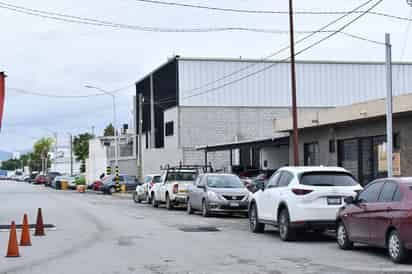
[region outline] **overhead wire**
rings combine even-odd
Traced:
[[[206,94],[223,88],[227,86],[232,85],[243,80],[267,70],[279,63],[287,61],[290,57],[286,58],[275,62],[258,70],[248,74],[236,79],[223,84],[213,88],[208,89],[204,91],[198,93],[192,94],[182,97],[182,100]],[[371,10],[380,4],[384,0],[380,0],[375,3],[369,8],[361,14],[356,17],[344,25],[335,32],[331,34],[324,37],[301,50],[297,51],[295,55],[296,56],[303,53],[325,41],[338,34],[352,24],[360,19],[364,16]],[[369,3],[370,1],[366,1]]]
[[[262,33],[277,34],[285,34],[289,32],[286,30],[260,28],[242,27],[238,26],[218,27],[178,28],[170,28],[134,25],[117,23],[109,21],[101,20],[92,18],[75,16],[67,14],[47,11],[19,6],[0,1],[0,9],[4,9],[27,15],[40,17],[42,18],[60,21],[68,23],[82,24],[94,26],[105,27],[116,29],[123,29],[147,32],[184,33],[198,33],[219,32],[238,31]],[[310,33],[310,30],[304,30],[302,31],[297,31],[297,33]]]
[[[372,2],[374,0],[369,0],[351,10],[350,13],[341,16],[331,21],[317,30],[296,41],[295,44],[299,44],[307,40],[317,34],[328,28],[338,22],[362,8]],[[260,63],[251,63],[241,68],[224,75],[213,80],[205,83],[194,88],[182,91],[185,93],[190,93],[210,86],[214,84],[230,77],[258,65]],[[268,55],[260,59],[260,61],[266,61],[271,58],[278,55],[283,52],[290,49],[290,45],[288,45],[283,47],[275,52]]]
[[[57,98],[69,99],[82,98],[86,98],[103,96],[107,96],[107,94],[102,92],[98,93],[89,94],[81,95],[67,95],[55,94],[38,92],[20,88],[10,87],[6,89],[12,91],[27,95],[40,96],[40,97]],[[133,84],[129,84],[128,86],[122,87],[109,92],[112,94],[115,94],[119,92],[127,89],[133,86],[134,86],[134,82]]]
[[[212,6],[203,5],[189,4],[177,2],[164,1],[158,0],[134,0],[140,2],[158,5],[191,8],[209,10],[214,11],[235,13],[256,14],[269,14],[288,15],[289,13],[288,11],[266,10],[239,9],[237,8],[224,8]],[[309,11],[299,10],[294,12],[294,14],[301,15],[338,15],[350,13],[352,12],[348,11]],[[412,21],[411,18],[404,17],[381,12],[376,12],[372,11],[370,14],[394,19],[408,21]],[[355,14],[362,14],[364,11],[356,11]]]

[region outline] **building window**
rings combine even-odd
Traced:
[[[320,165],[319,152],[319,146],[318,142],[315,142],[311,143],[305,143],[304,146],[304,165],[307,166],[316,166]]]
[[[165,136],[173,136],[174,134],[174,122],[172,121],[168,121],[170,122],[166,122],[165,127]]]

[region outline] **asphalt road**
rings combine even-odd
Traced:
[[[0,273],[58,274],[87,273],[152,273],[156,274],[213,273],[257,273],[261,274],[300,273],[412,273],[412,261],[404,265],[394,265],[388,258],[383,250],[365,247],[358,247],[352,251],[340,251],[332,236],[310,234],[304,235],[299,242],[287,243],[280,241],[276,230],[270,230],[261,235],[249,232],[247,219],[239,217],[218,217],[204,218],[199,215],[189,216],[182,210],[175,210],[170,212],[163,208],[155,209],[147,205],[138,205],[128,199],[94,194],[83,194],[67,191],[58,191],[40,186],[35,186],[24,183],[0,182],[0,225],[9,224],[12,219],[21,222],[23,214],[27,212],[31,223],[35,221],[37,207],[43,208],[44,222],[56,225],[56,230],[46,230],[46,237],[32,238],[33,246],[20,248],[21,258],[5,258],[8,238],[8,232],[0,232]],[[216,232],[192,232],[203,228],[217,228]]]

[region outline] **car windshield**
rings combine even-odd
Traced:
[[[358,184],[354,178],[350,174],[343,172],[309,172],[303,174],[300,179],[300,184],[304,185],[317,186],[354,186]]]
[[[207,176],[207,186],[213,188],[244,188],[243,184],[238,177],[234,176],[224,176],[215,175],[211,176]]]
[[[171,171],[173,172],[168,172],[166,181],[193,181],[196,179],[197,175],[197,173],[195,172],[189,172],[175,171]]]

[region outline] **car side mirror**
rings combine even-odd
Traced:
[[[346,204],[354,204],[356,202],[355,198],[351,197],[353,196],[349,196],[345,198],[344,201]]]

